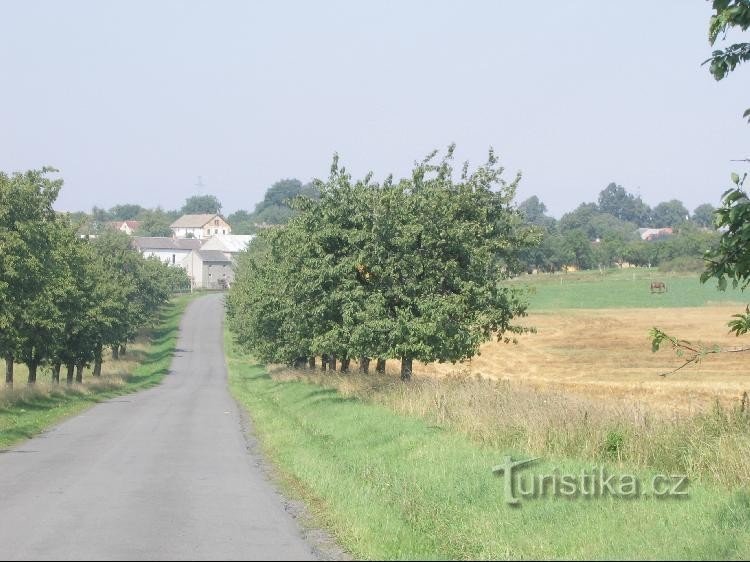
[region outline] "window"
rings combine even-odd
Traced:
[[[222,234],[226,234],[226,230],[224,229],[222,229]]]
[[[215,229],[214,232],[214,234],[218,234],[218,229]]]
[[[172,263],[174,266],[176,258],[175,254],[172,254]]]
[[[219,225],[219,221],[217,218],[214,222],[214,225],[217,226]]]

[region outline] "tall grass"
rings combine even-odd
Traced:
[[[604,401],[565,392],[541,391],[519,384],[465,376],[459,372],[450,377],[423,377],[404,385],[395,374],[367,374],[311,371],[274,367],[269,370],[274,379],[305,381],[335,389],[341,394],[384,406],[397,413],[421,418],[433,425],[458,431],[477,442],[499,448],[520,451],[550,458],[571,458],[688,475],[690,479],[734,488],[750,486],[750,415],[740,403],[733,409],[722,408],[718,403],[709,411],[687,416],[665,416],[662,412],[649,410],[643,405],[618,399]]]

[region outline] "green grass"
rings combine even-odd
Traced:
[[[503,480],[490,472],[509,451],[475,444],[459,433],[432,426],[419,419],[398,415],[382,406],[343,397],[334,390],[303,382],[278,382],[271,379],[263,368],[236,350],[227,335],[226,345],[231,391],[248,410],[265,451],[280,470],[288,492],[307,501],[318,524],[324,525],[355,558],[369,559],[610,558],[723,558],[744,558],[750,555],[750,495],[691,484],[688,499],[558,499],[544,498],[527,500],[517,509],[503,503]],[[592,466],[573,459],[545,459],[533,471],[546,474],[555,466],[575,474]],[[627,467],[612,466],[611,472],[624,473]],[[639,473],[645,483],[651,481],[649,473]],[[521,450],[513,456],[528,458]]]
[[[529,275],[513,280],[512,284],[530,288],[530,310],[550,310],[570,308],[645,308],[668,307],[690,307],[724,303],[747,303],[749,296],[736,289],[718,290],[715,281],[700,284],[699,274],[681,273],[662,273],[655,269],[635,268],[622,270],[588,271],[570,273]],[[665,281],[668,291],[662,294],[651,294],[649,284],[653,281]]]
[[[57,388],[42,392],[21,390],[11,399],[3,401],[0,411],[0,449],[36,435],[45,429],[106,399],[151,387],[159,383],[168,371],[176,344],[180,319],[187,305],[192,299],[191,294],[174,298],[164,309],[159,326],[151,332],[149,345],[144,354],[142,363],[124,378],[124,384],[112,385],[105,384],[100,387],[78,386],[67,387],[64,383]]]

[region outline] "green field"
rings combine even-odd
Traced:
[[[143,354],[142,363],[119,384],[96,387],[74,385],[68,388],[64,383],[57,388],[46,390],[23,389],[4,395],[0,394],[0,448],[5,448],[15,443],[33,436],[67,417],[77,414],[99,402],[116,396],[133,392],[158,384],[167,373],[177,341],[179,321],[187,305],[193,297],[189,294],[176,298],[167,305],[162,313],[159,326],[150,333],[150,344]]]
[[[717,289],[716,281],[709,281],[705,284],[700,283],[698,274],[664,274],[655,269],[635,268],[622,270],[588,271],[568,273],[527,275],[512,280],[510,284],[529,288],[530,310],[550,310],[566,308],[645,308],[668,307],[690,307],[724,303],[747,303],[750,299],[748,295],[739,290],[730,288],[722,292]],[[664,281],[667,286],[667,292],[653,295],[650,291],[650,281]]]
[[[250,413],[263,448],[280,470],[287,492],[308,502],[316,524],[326,527],[353,556],[358,559],[623,558],[671,559],[744,558],[750,556],[750,495],[690,484],[688,499],[620,498],[528,499],[515,509],[504,502],[502,478],[492,474],[492,469],[509,452],[516,458],[530,458],[522,451],[507,451],[474,443],[464,435],[415,418],[398,415],[384,407],[342,396],[334,390],[303,382],[276,382],[267,375],[265,368],[235,349],[228,334],[226,344],[231,391]],[[575,474],[590,466],[573,459],[543,459],[533,470],[546,474],[556,467]],[[627,467],[611,465],[611,472],[626,473]],[[635,472],[646,482],[652,475]]]

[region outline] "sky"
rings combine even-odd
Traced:
[[[58,168],[66,183],[56,205],[59,210],[86,210],[123,203],[179,208],[188,196],[210,192],[221,199],[226,215],[240,208],[252,210],[269,186],[281,178],[326,178],[334,152],[357,178],[372,170],[377,178],[407,176],[415,160],[455,142],[458,162],[482,163],[493,146],[509,178],[522,171],[518,200],[537,195],[557,217],[590,200],[613,181],[652,204],[678,197],[691,210],[706,201],[717,205],[733,171],[743,168],[731,159],[747,158],[750,127],[740,116],[750,104],[750,68],[740,68],[718,83],[701,64],[711,53],[706,34],[712,6],[706,0],[556,1],[273,1],[73,1],[1,0],[0,9],[0,170],[11,172],[49,165]]]

